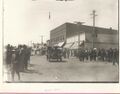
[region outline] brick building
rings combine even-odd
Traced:
[[[91,47],[98,48],[118,48],[118,34],[117,30],[113,30],[112,28],[105,28],[95,27],[95,31],[93,33],[93,28],[92,26],[82,25],[75,24],[71,23],[65,23],[61,25],[54,29],[50,31],[50,45],[56,45],[60,46],[64,44],[65,44],[64,47],[67,48],[74,49],[78,49],[78,47],[81,47],[84,42],[84,48],[93,48]]]

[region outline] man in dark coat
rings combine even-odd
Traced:
[[[23,57],[22,55],[23,59],[24,66],[23,66],[26,71],[28,68],[28,62],[30,58],[30,53],[29,48],[25,45],[23,45],[23,54],[22,52]]]
[[[110,62],[114,61],[112,60],[113,54],[113,49],[111,47],[108,52],[108,61]]]
[[[91,62],[93,59],[93,49],[90,49],[89,53],[90,59]]]
[[[116,62],[119,66],[119,61],[118,63],[119,59],[118,61],[119,53],[120,52],[116,50],[118,49],[114,49],[113,52],[113,58],[112,56],[113,61],[113,65],[115,65]]]
[[[11,44],[8,44],[6,50],[6,64],[9,65],[11,64],[12,52],[12,46],[9,45]]]
[[[27,47],[25,53],[26,51],[25,56],[25,68],[27,71],[28,67],[28,63],[30,62],[31,51],[30,48]]]
[[[13,51],[12,50],[12,54],[11,65],[12,65],[11,68],[12,81],[14,81],[14,77],[15,73],[17,74],[18,78],[19,81],[20,79],[20,67],[19,56],[17,50],[17,49]]]
[[[102,49],[101,52],[101,58],[103,62],[105,60],[106,52],[105,54],[105,49]]]
[[[94,48],[92,53],[93,57],[93,60],[96,61],[97,55],[97,50],[98,49]]]
[[[80,61],[84,61],[85,55],[84,49],[80,49],[79,52],[79,59]]]
[[[85,59],[88,60],[89,52],[87,48],[84,52]]]
[[[97,53],[98,59],[99,60],[101,60],[101,49],[99,47],[98,51],[98,55]]]
[[[20,64],[20,71],[23,72],[24,70],[24,66],[25,68],[24,64],[25,66],[25,59],[24,61],[25,55],[25,51],[23,46],[21,44],[18,48],[18,54],[19,56],[18,61]]]

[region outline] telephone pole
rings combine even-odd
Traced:
[[[92,37],[93,37],[92,40],[92,48],[94,48],[94,43],[95,31],[95,19],[97,15],[96,16],[96,12],[97,11],[93,10],[92,14],[89,15],[92,15],[93,21],[93,26]]]

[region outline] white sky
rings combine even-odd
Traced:
[[[8,44],[9,43],[15,45],[16,45],[20,43],[24,43],[27,44],[31,42],[29,41],[37,42],[41,42],[41,35],[45,36],[44,37],[44,41],[47,41],[45,40],[49,39],[50,30],[55,28],[55,27],[60,25],[66,22],[70,22],[79,21],[85,22],[86,25],[92,25],[92,19],[90,15],[94,9],[95,9],[98,16],[96,18],[96,26],[108,28],[111,27],[115,29],[117,29],[118,25],[118,11],[117,0],[77,0],[66,2],[62,2],[54,0],[38,0],[34,1],[30,0],[4,0],[4,6],[5,10],[4,15],[4,44]],[[49,10],[51,13],[51,20],[49,20]]]

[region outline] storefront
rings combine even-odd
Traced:
[[[95,48],[117,48],[118,46],[118,34],[117,30],[112,29],[108,28],[104,28],[96,27],[95,30],[96,30],[95,35],[96,35],[93,39],[93,27],[91,26],[84,25],[80,25],[78,29],[78,27],[77,24],[69,23],[65,23],[63,24],[52,30],[51,30],[50,34],[50,38],[51,44],[52,45],[60,46],[66,49],[72,50],[76,50],[80,47],[85,48],[93,48],[93,43]],[[94,44],[93,42],[94,39]]]

